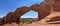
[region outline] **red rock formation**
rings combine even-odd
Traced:
[[[50,12],[49,11],[50,8],[47,6],[45,6],[42,2],[41,5],[36,4],[31,6],[30,5],[31,10],[35,10],[34,11],[38,12],[38,20],[40,20],[48,15],[49,15]],[[43,4],[43,5],[42,6],[42,4]]]
[[[46,3],[48,2],[42,2],[39,7],[39,8],[43,13],[43,15],[40,11],[38,15],[39,16],[39,20],[49,15],[50,13],[50,6]]]
[[[54,2],[51,6],[54,12],[58,12],[56,13],[60,12],[60,0],[54,0]],[[60,16],[57,16],[58,17],[53,17],[48,21],[55,21],[60,20],[60,17],[59,19]]]
[[[60,11],[60,0],[53,0],[53,2],[51,2],[51,6],[53,11],[59,13]],[[58,17],[52,17],[51,19],[60,20],[59,18],[60,16],[56,16]],[[55,20],[53,20],[53,21],[54,21]]]
[[[38,16],[38,20],[41,20],[43,18],[44,15],[46,16],[47,13],[49,13],[48,7],[45,8],[45,10],[43,11],[44,8],[42,8],[43,7],[37,4],[33,5],[29,7],[24,6],[25,7],[17,8],[15,12],[10,12],[6,15],[6,17],[4,17],[4,19],[2,20],[3,21],[2,24],[5,24],[5,23],[17,22],[17,23],[20,23],[19,19],[20,20],[20,17],[29,11],[28,11],[33,10],[35,11],[38,12],[38,15],[40,15]],[[38,7],[41,7],[41,8]],[[42,8],[42,9],[41,8]],[[47,8],[47,9],[46,9]]]
[[[60,16],[56,16],[58,17],[53,17],[49,20],[47,22],[59,21],[60,20]]]
[[[54,0],[54,3],[52,5],[54,11],[60,11],[60,0]]]
[[[14,12],[9,12],[3,19],[1,23],[4,24],[9,23],[15,20],[12,19],[17,19],[17,18],[13,16],[15,16]]]
[[[15,22],[17,21],[18,24],[21,22],[19,21],[21,16],[30,11],[31,10],[38,12],[38,20],[40,20],[45,17],[49,15],[52,8],[54,12],[55,11],[60,11],[59,7],[60,9],[60,6],[59,1],[60,3],[60,1],[56,0],[58,1],[54,0],[45,0],[45,1],[40,4],[41,5],[36,4],[29,7],[23,6],[25,7],[17,8],[15,12],[11,12],[7,14],[5,18],[1,21],[3,21],[3,23],[7,23],[11,21],[12,23],[12,21]]]
[[[15,12],[16,16],[20,16],[19,17],[23,15],[29,11],[32,10],[28,7],[24,6],[20,8],[17,8]]]
[[[3,24],[15,22],[17,22],[19,25],[20,21],[20,16],[21,16],[30,10],[28,7],[20,7],[22,8],[18,8],[15,12],[9,12],[6,16],[6,18],[5,16],[1,22]]]
[[[17,8],[15,12],[15,17],[17,17],[22,18],[20,17],[31,10],[29,7],[24,6],[20,8]],[[20,22],[20,21],[19,20],[19,22]]]
[[[53,21],[60,20],[59,16],[60,18],[60,0],[47,0],[43,3],[46,5],[46,3],[48,7],[50,4],[50,9],[49,9],[51,14],[46,17],[46,18],[41,20],[42,23],[46,23],[46,21],[51,21],[49,22]],[[43,7],[42,9],[44,9]],[[47,1],[49,2],[46,2]],[[52,1],[52,2],[51,3],[51,1]]]

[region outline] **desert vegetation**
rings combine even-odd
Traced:
[[[33,22],[37,22],[37,18],[21,18],[20,21],[21,23],[19,24],[31,24]]]
[[[37,18],[21,18],[20,20],[21,24],[20,22],[21,26],[23,24],[31,24],[33,22],[37,22]],[[0,21],[2,20],[1,16],[0,18]],[[0,23],[1,23],[2,22],[0,22]]]

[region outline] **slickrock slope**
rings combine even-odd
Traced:
[[[60,2],[59,4],[60,0],[53,0],[53,1],[50,6],[51,6],[50,12],[51,13],[39,22],[46,24],[44,23],[46,23],[54,21],[60,21]]]

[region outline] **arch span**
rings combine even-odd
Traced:
[[[3,23],[4,24],[8,22],[9,24],[10,21],[8,21],[11,20],[11,21],[11,23],[13,22],[17,22],[19,25],[20,21],[20,17],[31,10],[38,12],[38,21],[42,19],[48,15],[50,14],[50,8],[49,4],[44,4],[47,2],[44,3],[43,1],[40,5],[36,4],[29,7],[24,6],[20,8],[18,8],[14,11],[16,12],[9,13],[6,15],[7,16],[3,18],[6,19],[7,19],[9,20],[3,20],[0,22]],[[8,18],[11,18],[9,19]],[[15,20],[14,21],[14,19],[15,19]],[[3,21],[4,22],[2,22],[2,21]]]

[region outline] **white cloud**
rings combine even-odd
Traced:
[[[0,17],[4,17],[2,16],[0,16]]]

